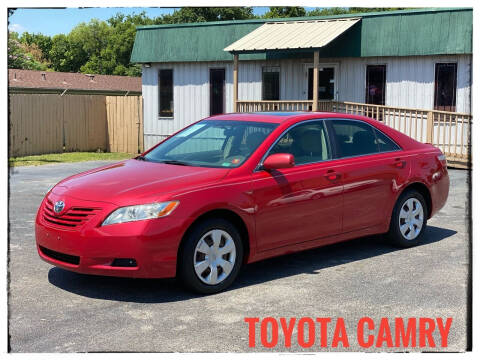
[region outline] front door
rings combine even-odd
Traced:
[[[319,66],[318,98],[320,100],[336,100],[336,66],[332,65],[326,65],[324,66]],[[307,96],[308,101],[313,99],[313,67],[308,67],[307,69],[308,73]]]
[[[332,179],[330,158],[331,153],[326,134],[326,129],[322,120],[306,122],[296,126],[283,135],[269,153],[290,153],[294,155],[296,165],[292,168],[269,171],[260,170],[253,174],[253,189],[256,205],[256,231],[257,247],[259,251],[264,251],[303,242],[315,240],[331,235],[338,234],[341,230],[342,208],[342,186],[340,178]]]
[[[225,69],[210,69],[210,115],[215,115],[224,113],[225,85]]]

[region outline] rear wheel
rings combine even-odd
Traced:
[[[388,235],[391,241],[396,245],[403,247],[408,247],[416,245],[421,241],[425,230],[427,217],[427,208],[425,200],[422,194],[415,190],[408,190],[400,196],[395,206],[393,211]]]
[[[219,292],[230,286],[239,273],[243,258],[243,245],[238,231],[234,225],[223,219],[208,219],[197,224],[188,234],[179,258],[179,274],[184,284],[190,289],[200,293],[209,294]]]

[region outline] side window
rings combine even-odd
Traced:
[[[280,100],[280,90],[279,86],[280,80],[279,82],[280,76],[280,67],[262,67],[262,100]]]
[[[392,140],[387,136],[380,131],[376,129],[374,129],[377,145],[378,143],[379,150],[380,152],[384,152],[400,150],[399,146]]]
[[[437,63],[435,66],[435,82],[434,105],[435,110],[451,111],[456,112],[456,102],[457,80],[457,63]]]
[[[173,69],[164,69],[159,71],[159,79],[158,84],[159,92],[159,117],[173,117],[174,110],[173,107]]]
[[[369,125],[360,121],[342,120],[330,120],[332,132],[333,141],[335,141],[337,153],[337,157],[347,157],[365,155],[379,152],[379,150],[373,128]]]
[[[269,154],[280,153],[289,153],[294,155],[296,165],[312,163],[331,159],[330,151],[328,146],[326,130],[323,121],[314,122],[309,122],[295,126],[282,136],[271,150]]]

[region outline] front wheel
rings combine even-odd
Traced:
[[[243,246],[239,232],[234,225],[223,219],[209,219],[195,225],[187,236],[179,259],[179,275],[185,285],[192,290],[200,293],[207,294],[219,292],[230,286],[239,273],[243,258]]]
[[[388,236],[394,244],[403,247],[410,247],[418,244],[422,238],[426,227],[427,215],[427,208],[425,200],[422,194],[415,190],[409,190],[400,196],[393,210]]]

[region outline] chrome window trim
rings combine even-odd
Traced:
[[[292,125],[285,130],[279,135],[275,141],[267,150],[255,168],[253,172],[263,171],[262,169],[263,163],[266,158],[271,150],[286,133],[295,127],[303,124],[311,122],[322,121],[325,128],[327,134],[327,138],[328,146],[331,153],[332,151],[331,142],[328,130],[325,123],[326,120],[341,120],[361,122],[361,123],[366,124],[375,130],[377,130],[393,142],[399,149],[394,150],[378,152],[349,156],[334,158],[307,163],[301,164],[295,164],[294,168],[300,167],[306,165],[316,164],[323,163],[328,161],[346,159],[355,158],[369,155],[378,154],[386,154],[400,151],[404,151],[402,147],[382,131],[374,126],[365,121],[357,119],[343,118],[321,118],[319,119],[311,119],[299,122]]]

